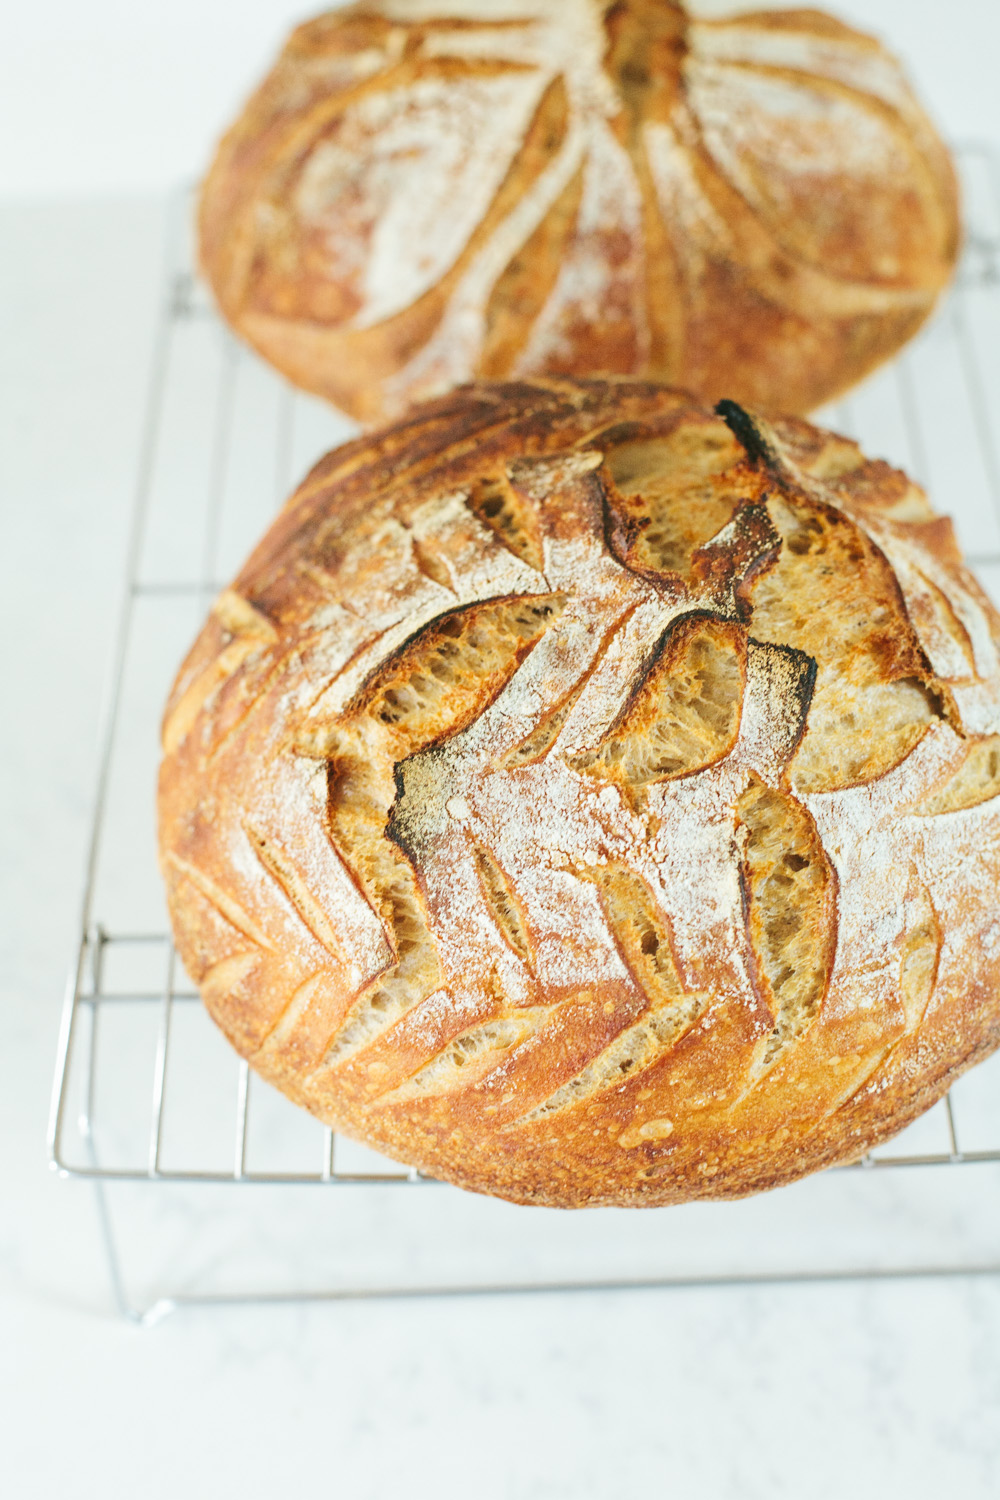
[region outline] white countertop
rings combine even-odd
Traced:
[[[135,1329],[113,1314],[90,1188],[52,1178],[45,1165],[44,1128],[63,984],[74,940],[100,691],[113,627],[160,273],[162,202],[133,199],[0,205],[0,504],[3,518],[4,726],[0,741],[1,912],[3,1045],[0,1051],[0,1464],[12,1500],[292,1495],[306,1491],[378,1500],[397,1494],[489,1500],[614,1500],[643,1486],[658,1495],[804,1500],[996,1496],[1000,1488],[1000,1278],[469,1298],[184,1312],[151,1330]],[[1000,1194],[1000,1174],[991,1169],[982,1189]]]

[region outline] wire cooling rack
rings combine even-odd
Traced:
[[[214,1031],[174,953],[156,869],[152,810],[159,715],[172,675],[212,597],[236,568],[299,474],[355,429],[324,404],[295,391],[235,341],[217,319],[192,269],[189,198],[181,196],[171,217],[166,285],[155,349],[102,739],[78,947],[65,1001],[50,1122],[50,1161],[60,1174],[94,1181],[114,1296],[126,1316],[148,1323],[184,1304],[297,1298],[631,1286],[1000,1271],[1000,1057],[973,1071],[928,1115],[858,1165],[746,1203],[576,1215],[518,1209],[442,1188],[428,1194],[426,1179],[322,1128],[255,1077]],[[1000,596],[1000,173],[986,147],[960,150],[968,236],[955,288],[921,336],[895,361],[818,419],[913,473],[955,519],[960,539],[988,591]],[[333,1202],[314,1188],[353,1188]]]

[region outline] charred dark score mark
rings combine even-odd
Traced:
[[[751,637],[748,642],[748,667],[740,730],[742,747],[752,763],[755,756],[768,763],[775,772],[785,767],[802,741],[817,677],[817,663],[813,658],[795,648],[759,641]]]
[[[714,408],[744,449],[751,462],[761,465],[772,471],[780,467],[778,456],[772,444],[765,435],[758,421],[734,401],[723,398]]]
[[[719,611],[745,622],[752,614],[749,591],[755,578],[774,564],[780,552],[782,541],[764,504],[748,503],[741,507],[726,526],[692,555],[692,573],[697,582],[712,591]]]
[[[758,641],[751,637],[749,643],[750,647],[762,653],[767,661],[766,672],[769,680],[780,684],[777,690],[789,704],[790,709],[803,724],[813,696],[818,669],[815,659],[792,647]]]

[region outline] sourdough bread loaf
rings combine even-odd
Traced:
[[[695,20],[673,0],[376,0],[322,16],[294,32],[278,62],[220,145],[201,198],[201,260],[225,317],[287,376],[367,422],[399,414],[409,402],[471,379],[610,372],[666,379],[711,400],[726,395],[764,409],[806,412],[846,387],[898,348],[924,320],[954,264],[957,240],[956,191],[948,156],[892,57],[875,41],[814,10],[758,11],[725,19]]]
[[[714,414],[678,392],[642,382],[564,381],[469,386],[327,456],[309,475],[210,616],[179,675],[164,716],[160,804],[162,862],[178,949],[217,1024],[260,1074],[326,1122],[436,1176],[525,1203],[634,1205],[746,1194],[855,1157],[907,1124],[1000,1039],[1000,619],[961,563],[949,524],[903,474],[795,418],[767,423],[726,402]]]

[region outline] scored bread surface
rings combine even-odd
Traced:
[[[397,415],[414,399],[440,394],[465,379],[606,372],[656,377],[713,400],[726,395],[766,410],[807,412],[858,379],[916,332],[952,270],[958,243],[956,188],[947,154],[893,59],[876,41],[815,10],[765,11],[700,21],[671,0],[497,0],[488,4],[384,0],[326,14],[295,30],[278,62],[222,142],[203,189],[200,218],[202,265],[229,322],[285,374],[368,422]]]
[[[767,423],[726,402],[717,415],[674,390],[637,381],[563,381],[471,385],[325,457],[306,479],[211,614],[176,681],[164,718],[160,800],[161,860],[179,952],[217,1023],[258,1072],[326,1122],[440,1178],[519,1201],[556,1205],[649,1204],[750,1193],[857,1156],[932,1104],[961,1070],[1000,1041],[1000,663],[1000,619],[961,563],[949,524],[902,473],[796,418]]]

